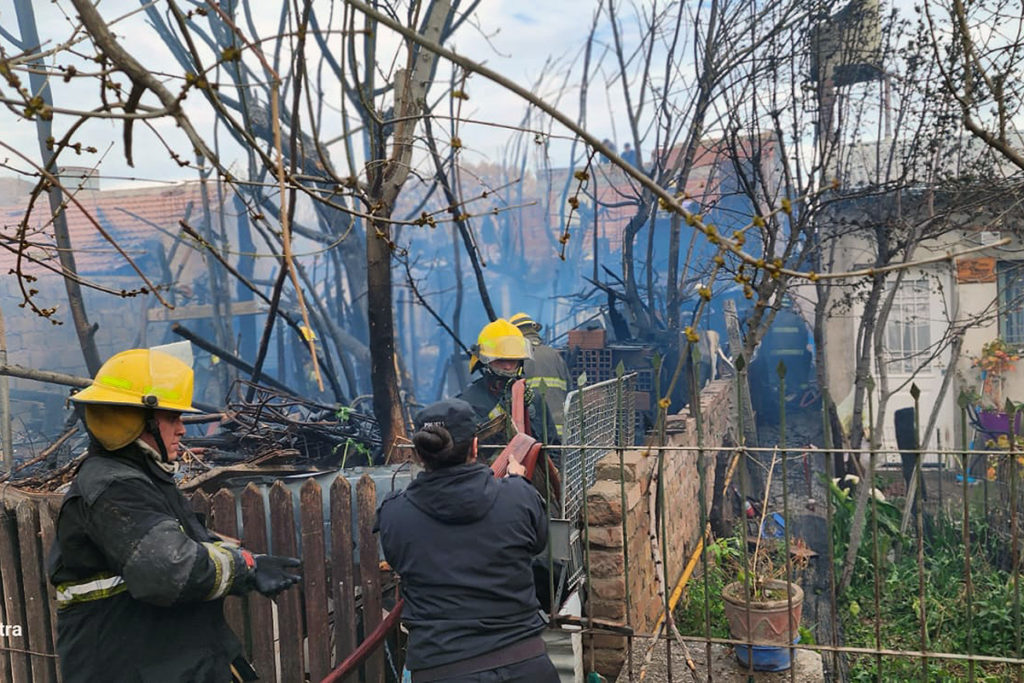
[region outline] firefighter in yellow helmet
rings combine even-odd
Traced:
[[[470,372],[480,372],[480,376],[469,384],[458,397],[470,404],[481,423],[497,417],[511,415],[511,385],[522,377],[524,362],[532,358],[533,347],[517,326],[504,319],[498,319],[483,327],[473,348],[470,364]],[[561,441],[549,410],[539,395],[527,386],[524,399],[527,405],[531,435],[549,445],[560,445]],[[532,564],[538,600],[543,607],[551,605],[550,585],[560,586],[564,563],[547,557],[546,551],[533,559]],[[548,459],[558,468],[561,464],[561,450],[545,448],[531,481],[544,501],[558,501],[559,492],[549,476]],[[500,450],[485,447],[505,445],[514,434],[511,428],[480,441],[480,458],[490,462]],[[552,565],[555,570],[553,577],[549,574]],[[506,424],[511,427],[510,419]]]
[[[564,404],[570,377],[568,368],[565,361],[557,350],[543,343],[539,333],[543,326],[524,313],[520,312],[510,317],[509,322],[518,327],[524,336],[532,344],[532,358],[524,361],[524,375],[527,385],[535,392],[544,396],[545,401],[555,423],[559,436],[563,436]],[[543,393],[540,389],[543,382],[544,388]]]
[[[488,421],[498,416],[511,414],[511,384],[522,377],[524,362],[532,358],[533,347],[518,328],[507,320],[500,318],[482,327],[472,351],[470,373],[479,372],[480,376],[470,383],[458,397],[469,403],[482,421]],[[556,426],[545,404],[534,391],[527,388],[526,395],[530,425],[533,436],[550,444],[560,444]],[[506,432],[485,440],[483,445],[498,445],[506,443],[512,433]]]
[[[192,405],[193,371],[184,361],[158,350],[134,349],[113,355],[99,370],[91,385],[71,397],[83,409],[85,425],[91,438],[89,448],[62,503],[56,526],[56,540],[49,559],[49,577],[57,596],[57,648],[65,683],[105,680],[217,682],[257,679],[223,613],[223,597],[255,590],[270,597],[298,582],[296,559],[252,553],[211,533],[177,488],[173,475],[185,429],[181,413],[198,412]]]

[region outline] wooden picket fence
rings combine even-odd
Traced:
[[[296,504],[294,493],[279,480],[269,489],[269,516],[261,489],[250,483],[239,496],[224,488],[211,496],[199,491],[191,497],[196,511],[206,514],[210,529],[241,540],[250,551],[302,557],[303,583],[271,600],[255,593],[226,599],[225,612],[228,622],[243,643],[261,678],[274,683],[319,682],[360,643],[359,633],[371,633],[382,619],[382,587],[377,538],[373,531],[377,489],[371,476],[363,475],[355,486],[356,525],[353,521],[353,489],[346,477],[338,476],[329,488],[330,524],[325,526],[323,492],[317,481],[309,478],[302,487]],[[54,538],[54,525],[61,496],[31,494],[8,487],[0,492],[0,632],[0,680],[16,683],[47,683],[61,680],[56,654],[56,614],[54,592],[47,579],[46,558]],[[382,647],[369,657],[362,668],[365,682],[384,681],[386,662]],[[357,555],[355,547],[373,549]],[[330,556],[324,532],[330,534]]]

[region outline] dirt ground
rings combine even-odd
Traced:
[[[729,646],[712,644],[710,671],[706,661],[705,645],[698,643],[689,643],[688,647],[696,668],[696,680],[724,683],[820,683],[825,680],[821,656],[817,652],[797,648],[794,669],[776,673],[760,672],[751,673],[739,663]],[[664,645],[660,644],[654,650],[643,680],[653,682],[674,681],[683,683],[695,680],[686,665],[682,649],[676,644],[672,645],[671,679],[669,675],[668,657]],[[637,640],[631,677],[628,664],[620,673],[616,683],[631,683],[640,681],[640,674],[646,647],[643,641]]]

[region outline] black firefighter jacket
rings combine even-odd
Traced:
[[[533,345],[533,358],[524,361],[524,376],[527,384],[538,396],[543,395],[559,436],[564,437],[563,429],[564,419],[564,403],[567,395],[570,375],[567,365],[559,352],[555,349],[540,342],[539,337],[526,335]],[[542,382],[545,387],[542,395],[541,390]]]
[[[161,469],[138,441],[111,454],[94,442],[64,499],[57,523],[57,538],[50,557],[50,580],[57,588],[58,612],[58,653],[65,683],[117,682],[122,683],[225,683],[231,680],[230,664],[243,650],[223,617],[223,596],[240,588],[246,574],[245,560],[239,551],[216,541],[175,486],[172,475]]]
[[[378,524],[384,556],[401,577],[406,604],[401,617],[409,632],[406,666],[413,671],[437,666],[488,653],[542,632],[544,626],[535,592],[530,559],[547,547],[548,523],[540,497],[528,481],[515,475],[498,481],[484,463],[473,463],[420,474],[406,489],[389,495],[378,508]]]

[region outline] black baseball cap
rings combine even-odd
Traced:
[[[476,434],[478,423],[478,417],[472,406],[462,399],[452,398],[433,403],[424,408],[416,414],[414,422],[418,431],[428,424],[435,424],[443,427],[451,434],[454,444],[461,444],[470,442]]]

